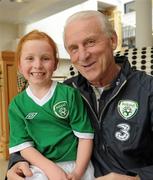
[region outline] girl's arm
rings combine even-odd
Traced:
[[[77,152],[77,156],[75,169],[73,171],[70,175],[70,177],[73,176],[74,178],[75,179],[80,180],[81,178],[84,174],[86,170],[86,168],[87,168],[91,157],[93,144],[93,140],[91,139],[87,139],[79,138],[79,140]]]
[[[29,147],[24,149],[20,152],[23,157],[33,165],[39,167],[46,175],[49,179],[59,180],[63,179],[61,180],[68,180],[67,175],[62,169],[53,162],[45,157],[37,150],[33,147]]]

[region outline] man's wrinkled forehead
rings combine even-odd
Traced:
[[[72,21],[68,24],[67,25],[65,29],[65,34],[64,41],[71,41],[71,39],[77,39],[81,37],[85,38],[89,36],[91,36],[95,34],[104,33],[103,29],[101,25],[98,21],[98,20],[93,18],[91,19],[87,18],[89,19],[78,19],[74,21]]]

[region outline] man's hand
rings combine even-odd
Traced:
[[[20,162],[16,163],[13,167],[12,165],[12,168],[8,170],[7,175],[7,179],[10,180],[24,180],[24,177],[27,176],[32,176],[32,173],[29,167],[29,164],[26,162]]]
[[[96,180],[141,180],[139,176],[134,177],[120,174],[114,173],[110,173],[106,175],[101,177],[96,178]]]

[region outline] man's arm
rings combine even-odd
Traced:
[[[141,180],[139,176],[136,176],[136,177],[124,175],[115,173],[110,173],[106,175],[101,177],[96,178],[96,180]]]
[[[5,180],[9,179],[7,180],[21,180],[25,179],[22,177],[28,176],[32,176],[32,173],[29,167],[29,163],[21,156],[19,152],[18,153],[14,153],[10,155],[10,157],[8,167],[7,178],[6,176]]]
[[[96,180],[120,180],[119,178],[120,176],[121,180],[125,180],[122,178],[126,178],[125,179],[128,178],[127,180],[153,180],[153,166],[147,166],[145,167],[132,170],[132,172],[138,175],[134,177],[133,176],[123,175],[124,174],[112,173],[114,172],[107,174],[107,175],[96,178]]]
[[[135,172],[139,175],[141,180],[153,180],[153,165],[149,166],[147,166],[142,168],[136,169]],[[150,158],[152,158],[151,156]]]
[[[15,152],[17,153],[10,154],[9,162],[8,166],[8,170],[9,169],[15,164],[18,162],[26,162],[26,161],[20,154],[20,152]]]
[[[26,176],[27,177],[32,176],[32,173],[29,167],[29,164],[26,162],[18,162],[10,168],[7,173],[7,177],[4,179],[11,180],[24,180]]]

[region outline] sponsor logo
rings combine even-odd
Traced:
[[[34,119],[34,117],[39,113],[35,112],[32,112],[28,114],[25,118],[26,119]]]
[[[121,141],[127,141],[130,137],[130,126],[129,125],[125,123],[120,123],[122,124],[118,124],[117,126],[119,130],[115,133],[116,140],[117,139]]]

